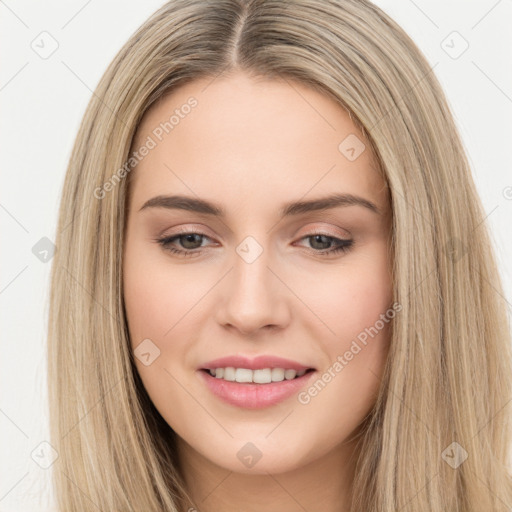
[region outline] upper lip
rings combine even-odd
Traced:
[[[268,368],[274,368],[293,369],[297,371],[312,369],[315,369],[310,366],[303,365],[295,361],[275,356],[269,355],[261,355],[254,358],[250,358],[241,355],[237,355],[219,358],[205,363],[199,369],[210,369],[232,367],[250,369],[254,370]]]

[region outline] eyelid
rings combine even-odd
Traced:
[[[222,238],[216,235],[212,235],[209,229],[203,225],[199,224],[187,224],[185,225],[181,225],[170,233],[167,231],[171,228],[167,228],[157,235],[160,238],[178,236],[184,234],[197,233],[207,237],[210,239]],[[293,238],[297,237],[302,238],[309,235],[324,235],[336,238],[344,239],[345,237],[352,238],[351,234],[347,229],[339,228],[343,232],[341,233],[328,228],[318,226],[318,224],[312,227],[302,226],[296,233]],[[302,231],[303,235],[299,236]]]
[[[196,224],[188,224],[184,226],[182,225],[176,228],[167,228],[157,235],[162,238],[166,237],[172,237],[185,234],[193,233],[197,233],[212,239],[216,237],[209,234],[210,230],[202,225]],[[170,232],[168,231],[173,230]]]
[[[345,237],[352,238],[351,234],[348,230],[340,228],[344,233],[337,232],[325,227],[320,227],[317,225],[313,227],[307,227],[301,228],[300,232],[305,231],[303,236],[314,235],[314,234],[330,236],[331,237],[345,239]]]

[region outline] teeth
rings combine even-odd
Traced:
[[[242,368],[227,367],[225,368],[218,368],[209,370],[210,375],[220,379],[221,378],[228,381],[235,381],[241,383],[254,383],[263,384],[273,382],[279,382],[285,380],[291,380],[297,377],[303,376],[306,372],[306,370],[297,371],[292,369],[274,368],[269,368],[253,370]]]

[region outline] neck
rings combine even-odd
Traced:
[[[189,493],[193,501],[191,508],[204,512],[237,512],[241,510],[264,512],[295,512],[305,510],[321,510],[325,512],[345,512],[349,509],[356,457],[355,441],[341,444],[306,465],[297,465],[285,472],[275,473],[265,471],[264,474],[246,473],[238,473],[219,466],[203,456],[178,436],[178,452],[181,470]]]

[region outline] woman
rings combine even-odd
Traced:
[[[295,2],[223,0],[209,2],[182,0],[167,2],[128,41],[107,70],[92,98],[77,137],[64,185],[53,269],[49,340],[49,362],[52,440],[59,453],[55,477],[57,497],[61,510],[201,510],[456,511],[505,511],[512,505],[511,480],[507,468],[510,444],[507,403],[512,393],[510,335],[494,255],[467,159],[443,93],[426,59],[398,25],[369,1],[300,0]]]

